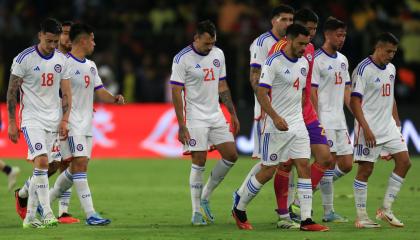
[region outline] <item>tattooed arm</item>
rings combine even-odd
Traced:
[[[240,126],[233,103],[228,85],[227,84],[226,80],[221,80],[223,81],[219,81],[219,96],[221,100],[222,103],[227,107],[229,112],[231,116],[231,125],[233,132],[234,135],[237,135],[239,132]]]
[[[62,140],[66,139],[68,134],[68,123],[71,110],[72,102],[71,86],[70,81],[69,79],[64,79],[60,81],[60,86],[62,93],[62,112],[63,114],[62,119],[59,126],[59,133]]]
[[[256,94],[257,87],[261,73],[261,68],[253,67],[251,67],[250,70],[250,82],[253,89]]]
[[[19,138],[19,132],[17,127],[16,118],[16,114],[17,96],[18,90],[22,84],[23,83],[23,79],[19,77],[12,74],[11,73],[9,80],[7,95],[8,120],[8,134],[9,138],[13,143],[17,143],[17,142]]]

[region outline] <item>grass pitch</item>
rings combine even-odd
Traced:
[[[335,211],[349,218],[350,222],[342,224],[328,224],[331,230],[325,233],[313,233],[276,229],[275,199],[272,182],[267,183],[260,193],[248,207],[248,216],[255,229],[254,231],[239,231],[230,215],[232,192],[238,188],[255,161],[242,157],[215,192],[211,200],[211,206],[216,218],[216,224],[203,227],[192,227],[190,223],[191,213],[190,195],[188,186],[190,166],[190,160],[108,160],[102,161],[94,160],[90,163],[88,177],[93,197],[95,209],[104,216],[112,220],[111,225],[104,227],[89,227],[84,224],[84,216],[74,189],[70,205],[70,212],[83,220],[80,224],[62,225],[52,229],[22,229],[21,221],[15,212],[13,193],[7,192],[5,176],[0,175],[1,182],[0,189],[0,239],[101,239],[215,239],[341,239],[420,239],[420,219],[419,215],[420,181],[420,158],[412,158],[413,164],[397,200],[393,207],[395,214],[403,220],[406,226],[400,229],[391,227],[383,222],[380,229],[354,229],[355,212],[352,186],[357,165],[351,173],[338,181],[335,185]],[[368,190],[368,210],[370,217],[374,218],[376,209],[381,205],[389,175],[394,163],[379,161],[370,180]],[[6,161],[11,164],[20,166],[22,171],[18,184],[20,187],[31,172],[31,166],[24,161]],[[314,220],[320,222],[322,211],[320,196],[317,192],[314,196]],[[207,162],[206,179],[216,161],[211,160]],[[57,202],[52,204],[53,210],[57,213]],[[55,180],[55,175],[50,181],[51,186]]]

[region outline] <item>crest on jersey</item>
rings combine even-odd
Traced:
[[[270,155],[270,160],[272,161],[276,161],[278,159],[278,155],[274,153]]]
[[[213,62],[214,66],[216,67],[220,67],[220,61],[218,59],[214,59]]]
[[[77,148],[78,151],[83,151],[83,145],[82,144],[78,144],[76,148]]]
[[[362,152],[363,152],[363,155],[367,156],[368,154],[369,156],[370,152],[369,148],[364,148]]]
[[[307,60],[310,62],[312,62],[312,56],[309,52],[306,56]]]
[[[332,147],[334,144],[332,140],[328,140],[328,143],[329,147]]]
[[[56,64],[54,67],[54,69],[57,73],[61,73],[62,69],[62,66],[60,64]]]
[[[344,71],[346,71],[346,65],[343,61],[343,63],[341,63],[341,69]]]
[[[36,151],[37,150],[41,150],[42,148],[42,144],[40,143],[36,143],[35,146]]]
[[[96,74],[96,69],[93,67],[90,68],[91,73],[95,76]]]
[[[395,77],[392,73],[389,78],[391,80],[389,81],[394,81]]]
[[[194,139],[190,139],[188,143],[190,146],[194,147],[196,144],[196,140]]]
[[[301,73],[303,76],[307,76],[307,72],[306,68],[301,68]]]

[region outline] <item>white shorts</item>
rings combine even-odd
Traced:
[[[254,120],[253,133],[254,142],[254,146],[252,156],[252,158],[256,158],[260,159],[261,157],[261,126],[262,124],[260,120]]]
[[[85,136],[78,135],[74,136],[68,136],[68,138],[60,143],[60,150],[64,161],[72,157],[87,157],[89,160],[91,157],[92,147],[93,141],[92,136]]]
[[[261,136],[262,144],[262,152],[261,157],[263,165],[270,166],[277,165],[281,163],[286,162],[290,159],[310,159],[310,143],[309,136],[307,130],[301,130],[293,132],[271,133],[265,133]]]
[[[190,139],[188,143],[184,145],[184,152],[191,151],[207,151],[209,148],[209,146],[222,144],[228,142],[234,142],[234,138],[232,134],[229,130],[229,126],[227,124],[222,126],[216,127],[206,127],[188,128],[188,130],[190,135]]]
[[[394,138],[384,143],[379,144],[378,143],[376,147],[370,148],[367,147],[363,135],[359,136],[359,144],[356,144],[354,148],[354,161],[360,161],[375,162],[380,154],[384,151],[392,155],[400,152],[409,151],[403,137],[402,136],[398,137],[394,137]]]
[[[34,158],[40,155],[45,154],[47,155],[49,163],[50,163],[54,160],[52,156],[53,145],[55,141],[56,141],[58,137],[58,133],[44,130],[44,129],[27,127],[23,127],[21,129],[28,147],[28,153],[27,160],[34,160]]]
[[[338,129],[340,130],[332,129],[325,129],[325,132],[328,140],[328,144],[330,148],[330,152],[332,153],[336,153],[337,156],[345,155],[349,155],[353,154],[353,147],[347,130],[345,129]]]

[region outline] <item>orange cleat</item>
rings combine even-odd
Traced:
[[[239,229],[244,230],[253,230],[253,228],[251,224],[250,224],[248,220],[242,221],[239,219],[236,213],[236,211],[240,211],[236,209],[233,209],[232,212],[232,217],[234,218]],[[246,220],[246,213],[244,210],[245,218]]]
[[[301,221],[300,231],[317,231],[322,232],[329,231],[329,228],[326,226],[321,225],[314,222],[313,221],[311,218],[309,218],[304,221]]]
[[[19,216],[22,220],[25,219],[27,210],[27,198],[23,198],[19,197],[19,192],[20,188],[19,188],[15,190],[15,193],[16,211]]]
[[[68,224],[79,223],[80,221],[79,219],[72,217],[72,215],[67,213],[63,213],[59,218],[58,216],[58,222],[62,224]]]

